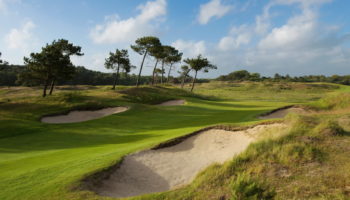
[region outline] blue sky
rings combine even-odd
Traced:
[[[191,57],[202,54],[209,58],[211,62],[219,66],[217,71],[207,74],[201,74],[202,77],[214,77],[236,70],[243,69],[268,75],[276,73],[294,75],[317,74],[350,74],[350,1],[346,0],[190,0],[107,0],[103,1],[87,0],[62,0],[58,1],[32,0],[0,0],[0,51],[3,59],[15,64],[23,64],[23,57],[34,51],[39,51],[42,46],[59,38],[64,38],[83,47],[84,57],[73,58],[74,63],[95,70],[106,71],[103,66],[104,60],[108,53],[118,48],[127,48],[133,64],[139,66],[141,58],[128,47],[140,36],[151,35],[159,36],[163,44],[173,45],[184,53],[184,57]],[[146,63],[145,74],[149,74],[154,61],[150,57]]]

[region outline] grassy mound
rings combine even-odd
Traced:
[[[303,116],[291,115],[285,120],[291,123],[292,128],[288,134],[274,139],[266,139],[258,143],[252,144],[245,152],[224,165],[214,165],[200,174],[194,183],[187,187],[174,191],[169,192],[165,194],[153,195],[139,199],[241,199],[348,199],[350,195],[350,150],[350,135],[346,132],[350,130],[350,117],[347,115],[339,118],[339,115],[327,115],[326,117],[319,112],[312,116]],[[339,125],[339,119],[341,119],[343,126]],[[338,102],[342,104],[343,100]]]
[[[167,101],[182,98],[188,97],[204,99],[206,98],[203,96],[197,95],[188,91],[175,88],[171,87],[137,87],[139,88],[131,87],[133,88],[128,88],[121,91],[118,93],[124,94],[124,98],[128,101],[135,102],[133,103],[154,104],[158,104]]]
[[[247,100],[274,101],[294,102],[298,101],[304,103],[310,101],[316,100],[325,96],[325,94],[341,88],[341,86],[335,84],[323,83],[295,83],[291,82],[287,83],[273,82],[241,82],[239,83],[233,82],[211,81],[213,82],[199,84],[195,90],[200,94],[223,100]],[[303,93],[303,96],[299,95]]]

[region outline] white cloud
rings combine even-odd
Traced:
[[[193,41],[187,41],[179,39],[180,40],[177,40],[171,44],[173,46],[184,54],[183,58],[195,57],[196,56],[200,54],[205,55],[206,55],[207,50],[205,41],[197,41],[199,42]]]
[[[240,26],[231,28],[229,35],[222,38],[221,39],[218,45],[218,48],[223,51],[226,51],[236,49],[242,46],[243,45],[250,43],[252,35],[251,31],[251,27],[250,27],[246,25],[242,25]]]
[[[28,21],[22,25],[23,26],[19,28],[15,28],[11,30],[10,31],[5,37],[5,42],[7,45],[9,49],[20,49],[24,51],[26,51],[29,46],[33,43],[33,34],[32,32],[35,27],[35,25],[32,21]]]
[[[8,12],[8,7],[10,3],[19,3],[22,1],[20,0],[0,0],[0,14],[7,14]]]
[[[199,14],[197,18],[198,22],[203,25],[208,23],[212,18],[217,17],[215,18],[220,18],[226,15],[233,7],[230,5],[223,5],[221,1],[222,0],[211,0],[211,1],[207,3],[200,6],[200,10]]]
[[[255,32],[261,35],[266,34],[271,26],[270,19],[271,21],[271,16],[270,9],[275,6],[282,5],[288,6],[296,4],[300,6],[300,7],[305,13],[307,10],[312,11],[310,10],[316,7],[316,8],[326,3],[332,2],[334,0],[271,0],[268,4],[264,6],[262,14],[257,16],[255,20],[256,22]]]
[[[284,25],[280,27],[274,28],[271,33],[270,33],[264,38],[260,42],[258,46],[261,48],[269,48],[267,49],[276,48],[280,48],[287,49],[294,48],[292,49],[300,48],[303,46],[307,45],[315,39],[315,35],[317,35],[316,30],[317,32],[317,23],[316,19],[315,14],[309,10],[305,10],[302,15],[296,16],[292,18]]]
[[[153,35],[157,34],[157,27],[159,23],[163,20],[167,12],[167,5],[166,0],[157,0],[153,1],[148,1],[146,4],[138,6],[137,8],[140,12],[140,14],[134,17],[132,17],[123,20],[118,17],[107,17],[105,24],[96,25],[91,31],[90,35],[94,42],[99,44],[106,43],[122,43],[131,42],[135,40],[136,38],[147,35]]]
[[[107,57],[108,53],[92,53],[88,52],[83,56],[73,56],[71,59],[74,65],[79,66],[83,66],[88,68],[89,69],[98,71],[102,71],[106,72],[109,71],[105,69],[104,66],[105,58]]]
[[[314,6],[319,6],[323,4],[332,2],[334,0],[275,0],[271,2],[273,3],[271,4],[278,5],[284,5],[299,4],[304,8],[308,8]]]
[[[350,49],[344,44],[350,40],[350,34],[341,34],[338,26],[329,26],[319,22],[319,8],[322,4],[332,2],[329,0],[271,0],[264,8],[262,14],[257,16],[254,24],[250,25],[247,24],[232,28],[230,32],[219,40],[216,50],[209,52],[213,59],[214,63],[221,67],[221,73],[228,73],[235,70],[242,69],[246,69],[250,71],[259,72],[265,75],[272,75],[277,72],[283,74],[299,75],[306,74],[346,74],[350,73],[350,69],[348,66],[350,62]],[[272,27],[275,15],[271,11],[274,6],[292,6],[297,5],[301,12],[292,15],[283,25]],[[208,49],[216,49],[214,48],[208,47]]]

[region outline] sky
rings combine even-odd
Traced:
[[[288,74],[294,76],[314,74],[321,75],[350,74],[350,0],[344,0],[165,0],[106,0],[102,1],[90,0],[0,0],[0,50],[3,59],[13,64],[23,64],[23,57],[28,55],[32,52],[39,52],[42,46],[56,39],[64,38],[76,45],[81,45],[84,56],[71,58],[74,64],[84,66],[89,69],[107,72],[103,64],[109,52],[117,49],[128,49],[132,64],[136,66],[140,66],[141,56],[130,50],[130,46],[138,38],[144,36],[158,36],[163,44],[173,46],[184,53],[184,58],[190,58],[201,54],[209,59],[218,69],[209,73],[201,73],[200,77],[215,77],[242,69],[268,76],[279,73],[284,75]],[[155,61],[150,56],[146,61],[143,74],[150,74]],[[178,62],[177,68],[183,64]],[[177,74],[176,68],[172,73]]]

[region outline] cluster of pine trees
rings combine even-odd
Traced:
[[[16,82],[17,84],[30,85],[43,85],[43,90],[42,97],[52,94],[56,84],[73,82],[77,79],[86,78],[89,71],[81,67],[74,66],[71,61],[71,56],[83,56],[82,48],[71,43],[64,39],[54,40],[51,44],[47,44],[37,53],[31,53],[28,57],[24,57],[25,70],[18,66],[11,66],[21,72],[16,72],[16,80],[14,81],[13,70],[9,69],[10,66],[0,59],[1,70],[0,75],[7,75],[9,79],[2,82]],[[105,67],[113,71],[112,77],[102,73],[96,75],[108,80],[109,84],[113,84],[112,89],[115,89],[117,85],[125,81],[129,83],[135,79],[135,83],[137,87],[145,82],[149,82],[153,85],[158,84],[169,83],[172,77],[171,73],[175,64],[182,61],[182,53],[173,47],[166,45],[162,45],[158,37],[148,36],[137,39],[133,45],[131,45],[131,49],[142,56],[142,62],[137,76],[129,76],[131,70],[137,67],[132,65],[128,54],[128,50],[124,49],[117,49],[109,54],[105,61]],[[180,71],[182,86],[189,77],[189,73],[193,71],[194,75],[193,77],[191,91],[192,91],[196,82],[198,71],[208,72],[209,69],[215,69],[217,68],[206,59],[199,54],[197,57],[183,60],[186,65],[182,66]],[[146,57],[153,57],[155,61],[153,72],[151,77],[145,77],[141,76]],[[168,68],[167,77],[164,76],[166,67]],[[105,80],[98,80],[99,84]],[[77,82],[84,82],[84,79]],[[91,81],[86,84],[93,84]],[[96,76],[94,80],[98,79]]]

